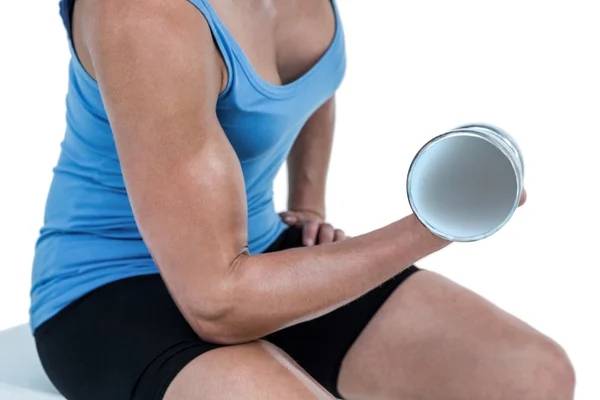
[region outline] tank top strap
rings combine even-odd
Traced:
[[[221,94],[221,96],[225,95],[229,90],[234,79],[235,70],[234,65],[234,51],[231,43],[231,39],[227,30],[220,20],[216,13],[210,4],[208,0],[187,0],[193,5],[202,13],[208,24],[214,39],[226,65],[228,76],[228,81],[225,89]]]

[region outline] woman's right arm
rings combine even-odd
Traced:
[[[140,231],[174,300],[194,330],[205,340],[223,343],[239,343],[259,338],[284,327],[324,314],[366,293],[420,259],[449,244],[429,233],[412,215],[379,230],[341,242],[259,255],[249,255],[247,251],[247,216],[244,180],[239,162],[218,121],[215,110],[218,95],[223,86],[223,68],[206,21],[188,1],[138,0],[77,0],[82,3],[77,11],[81,27],[80,50],[89,56],[92,72],[98,81],[114,135],[128,193]]]

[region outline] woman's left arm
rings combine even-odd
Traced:
[[[288,225],[304,224],[303,240],[305,245],[311,245],[317,243],[326,243],[341,240],[345,238],[343,231],[334,228],[325,222],[326,218],[325,197],[327,175],[331,154],[335,121],[335,98],[333,97],[326,102],[308,119],[296,140],[287,159],[289,189],[288,210],[280,215]]]

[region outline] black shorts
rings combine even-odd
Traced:
[[[161,400],[173,379],[189,362],[204,353],[222,346],[206,342],[199,338],[187,323],[171,298],[160,276],[156,274],[125,279],[102,286],[77,300],[38,328],[34,333],[38,352],[44,368],[50,379],[62,395],[71,400]],[[332,394],[341,398],[337,390],[337,380],[342,360],[352,344],[389,295],[409,276],[419,269],[412,267],[362,297],[324,316],[279,331],[264,338],[282,349]],[[285,231],[267,251],[276,251],[301,246],[301,229],[293,228]]]

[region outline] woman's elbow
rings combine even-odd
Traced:
[[[199,337],[207,342],[230,345],[248,342],[264,336],[253,322],[254,318],[249,318],[246,307],[247,299],[242,294],[246,292],[240,289],[240,284],[230,276],[226,278],[221,277],[213,279],[204,278],[200,283],[191,284],[187,282],[183,286],[183,293],[180,293],[181,309],[189,324]]]
[[[201,339],[210,343],[225,345],[231,345],[243,343],[246,343],[253,340],[259,339],[262,335],[253,334],[251,329],[249,329],[241,324],[227,321],[227,318],[217,319],[208,319],[200,317],[196,317],[191,324],[192,328]]]
[[[227,345],[238,344],[230,337],[232,336],[230,330],[223,324],[218,321],[208,321],[200,318],[197,318],[192,321],[191,326],[197,335],[203,340],[210,343]]]
[[[203,340],[212,343],[230,345],[242,343],[250,341],[254,339],[247,331],[249,327],[245,327],[236,317],[239,313],[239,309],[226,293],[213,293],[212,296],[203,296],[203,299],[195,304],[191,302],[186,302],[184,314],[189,324],[198,336]]]

